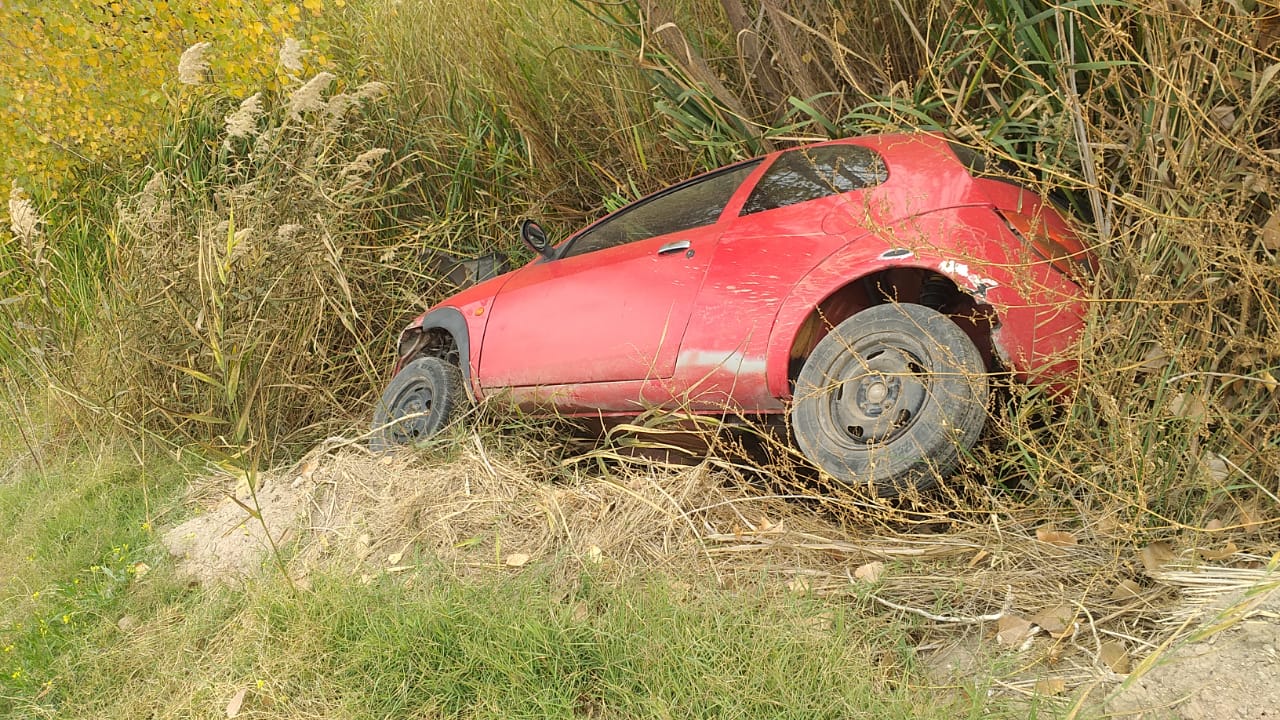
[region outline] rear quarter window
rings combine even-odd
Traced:
[[[857,145],[825,145],[790,151],[778,157],[758,183],[744,205],[741,215],[748,215],[860,189],[880,184],[887,180],[888,173],[882,158],[873,150]]]

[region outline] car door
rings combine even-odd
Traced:
[[[516,273],[493,301],[480,356],[480,384],[487,389],[632,381],[670,377],[674,372],[678,350],[700,285],[711,261],[721,229],[719,219],[732,196],[756,164],[749,162],[705,175],[629,206],[581,232],[562,246],[556,258],[530,264]]]

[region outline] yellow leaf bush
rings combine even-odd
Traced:
[[[7,44],[0,56],[0,149],[0,178],[15,179],[30,186],[53,186],[65,180],[73,166],[139,157],[169,115],[165,107],[196,91],[176,83],[175,62],[185,47],[208,41],[209,72],[221,90],[238,96],[260,88],[279,88],[285,72],[277,63],[277,53],[288,37],[305,38],[307,71],[327,65],[325,36],[305,31],[305,24],[323,14],[326,4],[321,0],[286,3],[254,0],[13,0],[0,15],[0,36]],[[341,7],[345,0],[329,0],[330,6]]]

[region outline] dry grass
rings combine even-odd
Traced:
[[[370,127],[387,90],[380,82],[332,88],[334,77],[324,72],[263,104],[261,100],[227,113],[226,125],[209,126],[222,104],[198,107],[177,129],[212,166],[207,175],[193,175],[190,160],[180,157],[153,171],[141,192],[120,204],[118,228],[122,241],[113,264],[112,316],[108,320],[120,339],[109,355],[107,377],[121,388],[113,402],[136,421],[172,436],[237,450],[251,445],[268,455],[303,432],[320,433],[350,396],[350,386],[376,387],[383,378],[385,343],[396,316],[418,303],[419,289],[405,281],[392,292],[382,292],[390,263],[411,265],[418,252],[407,228],[392,224],[397,189],[405,180],[404,159],[371,144]]]
[[[337,439],[315,449],[295,466],[263,474],[266,483],[304,487],[307,517],[289,567],[297,579],[345,572],[365,579],[411,577],[425,569],[444,566],[450,574],[477,580],[516,572],[525,565],[551,568],[553,592],[570,593],[584,572],[616,582],[657,572],[683,583],[718,589],[769,584],[782,594],[819,596],[834,604],[870,602],[885,617],[913,628],[910,640],[925,661],[936,653],[940,664],[958,647],[985,656],[977,667],[1010,693],[1033,695],[1047,676],[1072,688],[1119,681],[1102,644],[1119,647],[1130,664],[1197,638],[1215,623],[1205,603],[1232,604],[1235,594],[1270,577],[1263,565],[1274,547],[1266,524],[1226,529],[1153,547],[1128,535],[1115,518],[1073,515],[1052,501],[1027,497],[1021,502],[966,481],[952,486],[967,502],[961,509],[936,497],[888,502],[853,491],[817,494],[810,488],[775,495],[762,490],[760,466],[750,468],[724,452],[688,467],[634,457],[637,444],[652,452],[656,441],[619,442],[580,456],[532,436],[513,441],[459,429],[426,451],[379,457]],[[939,684],[963,682],[939,669]]]
[[[1278,106],[1275,45],[1266,3],[1254,13],[1170,8],[1154,13],[1120,5],[1036,13],[1034,3],[879,3],[876,11],[850,19],[817,2],[583,5],[608,24],[554,3],[512,7],[480,1],[473,16],[493,32],[465,33],[439,7],[373,3],[346,18],[351,38],[376,38],[352,64],[390,80],[390,96],[347,118],[340,143],[326,120],[292,116],[287,97],[269,99],[254,131],[272,139],[264,153],[243,140],[238,97],[185,117],[143,191],[123,204],[120,253],[110,264],[112,314],[74,341],[87,369],[82,396],[233,455],[251,445],[262,458],[297,452],[362,409],[384,381],[390,346],[402,321],[446,291],[416,258],[423,248],[472,253],[512,247],[511,222],[523,213],[575,220],[704,165],[805,136],[841,135],[888,127],[942,126],[982,150],[1028,168],[1043,186],[1064,188],[1094,214],[1090,237],[1103,259],[1073,404],[1063,412],[1031,391],[997,416],[979,460],[986,482],[1057,497],[1067,512],[1111,518],[1146,541],[1220,520],[1230,526],[1275,514],[1280,450],[1271,436],[1280,359],[1273,344],[1280,293],[1274,231],[1280,170],[1273,118]],[[607,53],[568,48],[575,39],[603,48],[612,34],[618,44]],[[434,32],[466,38],[454,44],[428,43]],[[946,499],[961,508],[982,499],[959,493]],[[779,116],[778,93],[795,101]],[[795,87],[776,87],[779,77],[795,77]],[[803,60],[829,56],[830,66]]]

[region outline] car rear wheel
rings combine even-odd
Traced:
[[[389,384],[375,407],[370,444],[371,450],[382,451],[396,446],[413,445],[437,433],[449,423],[466,403],[463,375],[457,366],[435,357],[421,357],[405,365]]]
[[[883,304],[861,311],[834,327],[807,358],[797,380],[790,418],[799,448],[821,470],[852,486],[869,484],[882,496],[895,496],[912,489],[927,490],[955,469],[962,454],[974,445],[985,422],[989,385],[981,354],[966,333],[944,315],[923,306],[911,304]]]

